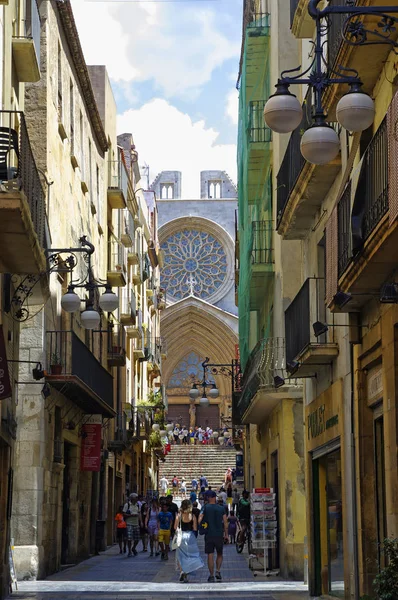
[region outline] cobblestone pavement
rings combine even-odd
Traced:
[[[216,597],[222,600],[245,600],[256,599],[271,600],[277,595],[279,600],[286,600],[297,596],[307,597],[306,587],[302,583],[290,582],[272,582],[262,578],[258,581],[248,567],[247,555],[238,555],[234,546],[226,546],[222,570],[223,582],[211,584],[207,583],[208,572],[206,567],[189,576],[189,584],[178,583],[179,573],[176,568],[174,552],[170,553],[170,561],[160,561],[160,557],[149,558],[149,553],[139,552],[138,556],[129,558],[124,554],[120,556],[118,547],[114,546],[99,555],[54,575],[43,581],[19,582],[17,591],[9,598],[13,600],[161,600],[202,600]],[[204,546],[201,539],[200,546]]]

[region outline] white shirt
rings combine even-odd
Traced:
[[[223,500],[224,504],[225,504],[227,500],[227,496],[226,492],[220,492],[219,495],[220,496],[224,499]]]
[[[164,477],[162,477],[159,483],[162,491],[167,491],[169,484],[168,480]]]

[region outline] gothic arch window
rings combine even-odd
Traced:
[[[194,381],[195,382],[199,382],[203,380],[203,372],[202,363],[205,358],[200,357],[196,352],[192,351],[181,360],[174,369],[169,380],[167,387],[168,389],[183,388],[190,389]],[[215,383],[213,376],[207,372],[206,381],[209,383]]]

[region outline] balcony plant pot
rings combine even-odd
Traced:
[[[50,366],[50,370],[52,375],[58,375],[62,374],[62,364],[51,364]]]

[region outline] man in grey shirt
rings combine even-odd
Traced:
[[[228,523],[224,508],[216,504],[216,494],[213,490],[207,491],[208,502],[204,507],[203,513],[199,517],[199,525],[203,520],[207,525],[205,536],[205,552],[208,557],[208,565],[209,573],[208,582],[221,581],[222,577],[220,572],[223,560],[223,551],[224,541],[228,544]],[[216,573],[214,578],[214,549],[217,554],[216,561]]]

